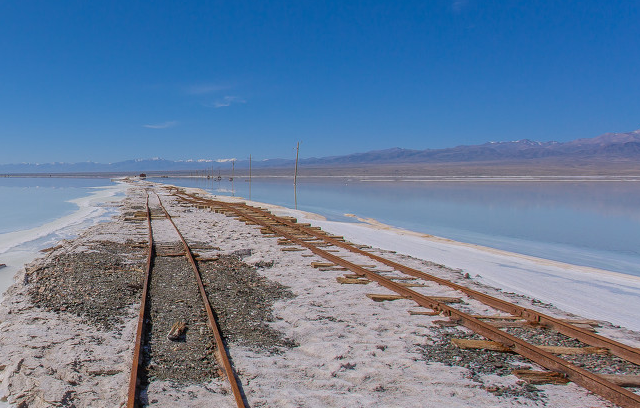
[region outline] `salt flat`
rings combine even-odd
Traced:
[[[321,260],[307,251],[283,252],[276,238],[263,236],[258,228],[207,210],[184,206],[158,186],[146,183],[141,185],[158,191],[188,241],[205,244],[211,249],[198,251],[204,257],[241,253],[243,261],[263,277],[288,287],[295,296],[274,303],[272,309],[273,319],[267,324],[295,343],[294,347],[283,347],[277,353],[230,342],[229,350],[250,405],[286,407],[439,407],[552,406],[575,407],[611,405],[574,384],[563,386],[539,386],[532,392],[514,377],[485,374],[476,369],[485,362],[485,354],[464,353],[472,359],[472,366],[448,365],[428,359],[424,349],[441,346],[442,336],[450,332],[433,323],[439,316],[414,316],[406,312],[415,306],[410,300],[378,303],[366,298],[366,293],[388,293],[377,285],[340,285],[335,280],[345,272],[316,270],[309,263]],[[72,400],[76,406],[117,406],[124,402],[128,368],[131,357],[136,305],[123,309],[120,326],[112,333],[68,312],[44,310],[34,302],[33,291],[37,292],[35,269],[56,264],[56,257],[69,253],[81,254],[101,242],[110,241],[122,244],[128,240],[141,241],[145,235],[143,224],[131,225],[122,215],[110,222],[94,226],[29,268],[29,277],[22,272],[0,306],[0,391],[10,403],[26,402],[37,408]],[[433,264],[432,260],[458,269],[460,259],[471,266],[483,259],[487,268],[511,262],[512,268],[521,268],[526,283],[529,269],[543,276],[562,271],[560,265],[539,262],[545,274],[539,272],[534,260],[386,228],[373,222],[356,224],[328,222],[313,214],[273,207],[274,212],[292,215],[352,240],[398,251],[384,254],[414,267],[452,279],[463,279],[461,271]],[[167,381],[152,383],[155,400],[149,406],[233,406],[232,398],[226,393],[224,380],[216,378],[207,383],[177,385]],[[122,211],[132,211],[145,203],[141,187],[132,187],[122,205]],[[465,270],[471,274],[470,285],[489,282],[485,270],[472,270],[465,266]],[[415,289],[452,297],[453,290],[432,286]],[[628,342],[636,341],[633,333],[609,328],[616,337]],[[508,356],[498,365],[532,366]],[[547,308],[521,297],[518,302],[532,308]],[[489,313],[485,306],[469,299],[469,305]],[[616,274],[602,273],[602,279],[616,279]],[[453,350],[450,358],[459,358],[460,351]],[[558,315],[568,317],[560,309],[552,308]],[[581,271],[586,278],[596,271]],[[466,334],[465,330],[455,329],[454,334]],[[62,359],[60,355],[74,356]]]

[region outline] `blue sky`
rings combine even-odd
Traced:
[[[134,158],[164,157],[168,159],[293,157],[295,143],[300,140],[302,157],[335,155],[393,147],[424,149],[524,138],[561,141],[640,129],[640,1],[490,1],[486,0],[324,1],[53,1],[7,0],[0,3],[0,163],[68,161],[112,162]]]

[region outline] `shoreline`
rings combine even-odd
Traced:
[[[423,316],[406,313],[416,305],[407,300],[377,303],[366,297],[366,293],[386,291],[375,285],[342,285],[336,282],[342,271],[319,271],[310,263],[320,260],[307,251],[283,251],[276,238],[263,235],[259,228],[220,213],[185,205],[159,185],[143,182],[131,186],[112,220],[84,229],[78,237],[38,259],[24,269],[0,306],[0,398],[15,404],[43,407],[71,401],[77,406],[120,406],[124,400],[137,318],[136,306],[145,254],[146,225],[133,216],[144,207],[147,186],[156,190],[190,243],[196,243],[206,272],[232,277],[236,265],[252,269],[258,276],[235,294],[241,303],[256,284],[264,280],[286,286],[294,295],[271,304],[260,303],[272,316],[261,322],[292,342],[275,353],[260,344],[256,347],[232,340],[227,344],[249,402],[254,406],[401,406],[452,407],[539,406],[542,400],[550,406],[576,407],[601,405],[603,400],[573,384],[562,386],[544,385],[530,388],[509,373],[512,368],[532,365],[510,354],[473,353],[450,346],[449,337],[469,335],[461,330],[437,325],[442,316]],[[232,406],[222,380],[215,378],[185,386],[162,380],[153,383],[154,406]],[[403,254],[371,249],[385,257],[511,301],[565,319],[573,315],[550,305],[483,285],[475,278],[466,278],[461,271]],[[640,335],[602,323],[599,330],[627,343],[640,344]],[[311,218],[314,225],[343,226],[347,223],[331,223],[316,215],[279,207],[274,213],[294,213],[300,222]],[[428,285],[415,289],[436,296],[451,296],[450,289]],[[468,298],[468,306],[482,312],[490,312],[484,306]],[[224,260],[234,256],[233,268],[224,269]],[[160,238],[165,234],[161,221],[155,221]],[[93,323],[96,319],[113,323],[108,328]]]
[[[78,208],[71,213],[35,227],[23,230],[17,230],[1,234],[0,258],[7,266],[0,270],[0,302],[4,294],[24,265],[31,262],[41,255],[40,251],[60,240],[73,238],[87,228],[96,223],[110,220],[112,211],[103,206],[119,201],[118,195],[126,192],[126,186],[117,182],[112,185],[96,187],[89,187],[93,190],[86,196],[67,201],[75,204]]]
[[[468,273],[482,283],[502,290],[537,299],[583,317],[607,321],[631,330],[640,331],[640,324],[633,310],[640,310],[640,277],[629,274],[556,261],[453,240],[386,225],[375,220],[362,218],[359,223],[348,223],[337,221],[330,221],[318,214],[246,199],[241,197],[217,196],[199,188],[192,187],[184,189],[212,196],[224,201],[242,201],[267,208],[278,214],[296,217],[301,222],[310,222],[326,231],[343,236],[350,241],[437,263]]]
[[[587,273],[601,274],[608,275],[622,279],[629,278],[633,281],[640,282],[640,276],[635,275],[622,272],[608,270],[584,265],[580,265],[539,257],[472,243],[455,240],[430,234],[423,233],[389,225],[381,222],[373,218],[363,218],[353,214],[345,214],[345,216],[352,217],[365,224],[369,225],[373,228],[392,232],[401,235],[415,236],[436,243],[441,243],[464,247],[499,255],[522,259],[543,265],[547,265],[554,266],[565,269],[575,269]]]
[[[200,188],[176,186],[172,185],[170,186],[198,191],[202,194],[210,195],[222,201],[242,201],[250,204],[288,213],[299,213],[307,220],[324,221],[332,223],[350,225],[348,224],[367,225],[374,229],[379,230],[388,231],[401,236],[412,236],[430,241],[434,243],[446,244],[468,248],[503,256],[518,258],[543,265],[547,265],[565,269],[575,269],[587,273],[608,275],[621,279],[629,278],[631,281],[640,283],[640,277],[632,274],[565,262],[524,254],[483,245],[465,242],[395,226],[381,222],[374,218],[361,217],[356,214],[348,213],[342,214],[346,217],[352,218],[358,221],[358,223],[349,223],[338,221],[330,221],[324,216],[320,214],[288,207],[244,198],[239,196],[233,197],[222,195],[216,195]]]
[[[319,213],[334,221],[349,221],[343,213],[354,213],[362,217],[370,217],[393,226],[450,239],[551,260],[640,276],[640,254],[637,249],[640,243],[634,227],[639,226],[635,209],[640,200],[635,184],[626,182],[580,183],[501,183],[481,182],[475,183],[367,182],[325,179],[298,185],[296,196],[292,185],[283,180],[254,180],[253,184],[244,182],[221,182],[183,178],[154,181],[188,187],[201,188],[213,194],[245,197],[257,201],[306,210]]]
[[[463,242],[388,225],[371,218],[365,218],[352,214],[343,214],[359,222],[329,221],[320,214],[238,197],[216,195],[197,187],[175,186],[228,201],[243,201],[272,209],[279,213],[294,216],[306,222],[315,222],[326,230],[349,238],[354,242],[389,250],[463,270],[488,285],[498,287],[502,290],[536,298],[572,312],[640,331],[640,324],[631,316],[617,316],[612,310],[603,312],[601,308],[612,309],[601,302],[598,307],[585,308],[575,293],[563,296],[556,291],[544,291],[545,285],[537,284],[531,285],[529,274],[538,275],[555,288],[559,282],[578,286],[582,291],[589,290],[589,285],[606,285],[610,290],[600,294],[597,298],[612,299],[612,291],[624,289],[627,294],[626,301],[640,308],[640,277],[630,274],[574,264],[527,255],[476,244]],[[98,210],[100,205],[127,188],[125,183],[104,187],[95,187],[98,191],[86,197],[74,200],[81,207],[74,213],[33,229],[16,233],[28,232],[35,233],[57,224],[65,225],[57,232],[69,230],[64,236],[74,236],[92,224],[83,224],[93,219],[96,223],[107,211],[88,217],[92,210]],[[5,251],[4,259],[12,258],[0,272],[0,298],[24,264],[31,261],[39,256],[39,250],[51,244],[51,240],[59,237],[55,230],[42,236],[52,236],[48,241],[28,250],[20,249],[25,243],[16,246],[12,251]],[[27,243],[36,241],[40,236],[33,236]],[[64,219],[75,220],[75,222],[59,222]],[[613,305],[621,303],[612,300]],[[157,183],[166,186],[171,184]]]

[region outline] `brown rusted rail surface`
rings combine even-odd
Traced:
[[[217,347],[217,351],[216,355],[219,363],[222,367],[231,387],[236,404],[240,408],[245,408],[245,404],[242,392],[223,340],[220,328],[211,306],[203,284],[199,270],[190,248],[171,216],[163,205],[158,195],[160,206],[168,220],[170,221],[181,240],[184,247],[186,256],[191,264],[208,317],[210,327],[213,333]]]
[[[291,228],[329,243],[369,257],[410,275],[422,277],[423,273],[378,256],[368,253],[318,231],[309,228],[298,226],[294,222],[275,216],[267,211],[240,203],[232,203],[215,200],[205,199],[184,194],[175,194],[186,201],[220,208],[236,215],[240,218],[265,227],[295,244],[306,248],[315,254],[352,271],[414,301],[421,306],[439,311],[468,328],[487,338],[501,343],[517,353],[548,369],[562,373],[570,380],[599,395],[623,407],[640,407],[640,396],[610,382],[595,374],[580,368],[540,348],[501,330],[468,314],[399,284],[381,275],[319,248],[315,244],[290,233],[286,228]],[[433,281],[458,289],[479,300],[487,298],[501,307],[495,307],[523,317],[537,316],[535,321],[545,324],[547,321],[567,324],[558,320],[461,286],[424,273]],[[607,340],[607,344],[617,342],[600,336],[596,337]],[[573,327],[577,333],[581,334],[583,330]],[[265,217],[281,225],[265,221]]]
[[[640,365],[640,349],[635,348],[586,330],[540,312],[520,306],[449,281],[398,263],[363,250],[329,235],[323,231],[309,228],[287,219],[276,216],[267,211],[241,203],[226,203],[217,200],[215,204],[224,204],[231,208],[237,208],[253,212],[306,234],[322,240],[330,244],[367,257],[409,275],[450,287],[464,293],[468,296],[490,306],[507,313],[523,318],[530,322],[542,325],[553,329],[565,335],[576,339],[592,346],[606,348],[613,354],[630,362]],[[203,204],[210,200],[184,195],[190,199],[200,200]],[[260,224],[269,227],[264,222]]]
[[[213,333],[216,344],[216,358],[229,382],[237,407],[242,408],[246,407],[244,396],[224,344],[221,331],[205,290],[197,264],[190,248],[171,216],[162,203],[160,197],[156,194],[161,209],[174,228],[182,243],[185,251],[185,255],[190,262],[209,321],[209,326]],[[149,197],[147,196],[146,206],[147,220],[149,232],[149,249],[147,263],[147,269],[144,283],[141,307],[139,316],[135,347],[129,386],[127,407],[132,408],[138,406],[138,370],[141,365],[140,350],[142,345],[144,321],[146,313],[146,303],[149,278],[153,256],[153,237],[151,225],[151,216],[149,206]]]
[[[153,236],[151,224],[151,219],[149,205],[149,197],[147,193],[146,204],[146,214],[148,229],[148,246],[147,261],[140,309],[139,314],[134,350],[132,366],[130,377],[128,393],[127,407],[132,408],[136,406],[138,398],[138,372],[141,365],[141,351],[143,336],[144,321],[146,314],[146,307],[147,295],[149,283],[149,279],[153,256]]]

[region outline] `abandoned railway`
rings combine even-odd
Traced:
[[[426,313],[441,314],[449,318],[452,323],[462,325],[492,341],[459,341],[458,345],[473,348],[486,348],[517,353],[525,357],[565,379],[574,382],[622,407],[640,407],[640,395],[626,389],[617,384],[640,386],[640,377],[636,375],[629,376],[599,375],[588,371],[558,356],[562,354],[594,354],[608,352],[635,364],[640,364],[640,350],[596,334],[586,322],[568,322],[537,312],[440,278],[422,272],[376,255],[345,241],[342,237],[333,236],[309,225],[297,223],[295,219],[279,217],[264,209],[239,202],[234,203],[204,198],[175,189],[171,191],[184,202],[223,213],[249,224],[260,226],[264,234],[283,237],[282,244],[295,245],[309,250],[314,254],[327,260],[327,264],[315,264],[326,268],[341,267],[355,274],[338,281],[342,283],[359,283],[363,280],[373,281],[397,293],[399,297],[412,300],[418,305],[431,311]],[[532,344],[507,332],[501,325],[493,322],[509,318],[493,315],[473,315],[457,309],[444,299],[429,296],[410,288],[404,283],[373,270],[376,265],[362,266],[337,254],[328,248],[341,249],[392,268],[396,272],[447,286],[494,308],[499,312],[506,312],[530,326],[554,330],[592,347],[563,348]]]
[[[495,406],[640,407],[640,350],[628,344],[638,344],[638,335],[601,322],[575,317],[549,305],[482,285],[462,272],[420,259],[354,243],[293,218],[288,210],[268,209],[233,198],[214,197],[201,190],[162,185],[144,181],[132,181],[113,221],[92,226],[78,237],[47,249],[43,258],[26,267],[0,308],[0,374],[7,402],[20,406],[173,406],[360,406],[491,407]]]
[[[209,301],[196,260],[191,249],[169,213],[163,205],[159,196],[155,193],[155,199],[151,197],[155,204],[152,209],[149,204],[150,197],[147,196],[145,210],[148,229],[148,250],[146,271],[144,280],[129,387],[127,407],[145,406],[153,396],[145,392],[145,399],[141,398],[141,392],[149,382],[150,372],[168,379],[175,379],[177,375],[191,379],[204,376],[213,377],[215,371],[214,362],[206,359],[209,352],[215,356],[215,362],[228,381],[238,407],[245,407],[244,397],[229,358],[217,319]],[[152,224],[165,221],[173,227],[173,236],[169,238],[165,235],[164,240],[155,239]],[[202,362],[196,366],[183,361],[187,355],[202,354]],[[188,268],[177,266],[179,262],[189,263],[194,276],[181,276],[180,272]],[[196,325],[204,321],[208,324],[200,325],[200,331],[194,330]],[[199,303],[204,307],[193,307]],[[159,361],[171,362],[163,365]],[[174,346],[171,342],[176,342],[179,346]],[[187,339],[186,330],[190,329]],[[164,291],[164,297],[159,293]]]

